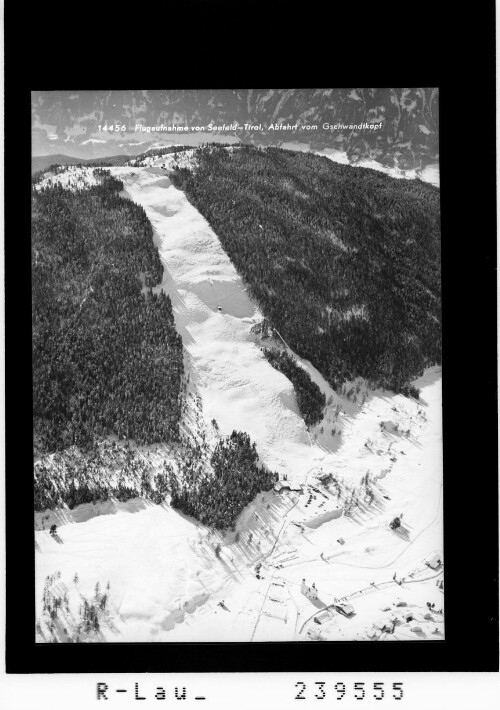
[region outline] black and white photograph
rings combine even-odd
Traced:
[[[36,644],[255,642],[443,642],[446,637],[446,593],[444,589],[441,253],[439,87],[401,88],[82,90],[32,91],[31,251],[33,446],[36,611],[33,634]]]

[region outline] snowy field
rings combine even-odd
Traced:
[[[241,514],[234,532],[221,535],[165,505],[158,506],[139,499],[125,504],[94,506],[91,513],[67,515],[53,539],[46,530],[36,530],[37,617],[41,615],[44,584],[50,594],[64,598],[65,624],[56,630],[62,642],[73,627],[81,605],[108,594],[97,639],[101,641],[254,641],[390,639],[443,639],[443,564],[430,568],[424,561],[433,553],[442,561],[442,453],[440,368],[431,368],[415,383],[422,393],[419,401],[381,391],[369,392],[360,380],[352,384],[350,397],[336,395],[310,363],[299,360],[327,396],[326,419],[309,433],[300,415],[291,383],[265,360],[254,327],[263,317],[211,228],[181,191],[176,189],[158,163],[149,167],[116,167],[109,170],[124,182],[124,194],[143,206],[155,230],[155,238],[165,270],[162,287],[171,296],[177,329],[182,336],[190,371],[190,389],[200,395],[205,428],[215,419],[222,435],[237,429],[248,432],[262,460],[293,488],[259,495]],[[310,599],[301,591],[303,579],[309,588],[314,582],[318,599]],[[348,617],[335,608],[341,598],[354,609]],[[402,514],[401,526],[393,531],[388,524]]]

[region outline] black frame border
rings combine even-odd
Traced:
[[[208,63],[200,53],[196,70],[180,63],[172,74],[164,69],[170,58],[157,49],[148,55],[148,64],[102,76],[107,54],[88,58],[86,24],[64,43],[67,47],[80,46],[85,57],[71,57],[63,67],[51,53],[41,62],[36,59],[48,42],[33,15],[29,72],[24,85],[14,76],[18,67],[12,49],[6,49],[5,184],[6,479],[6,667],[8,673],[173,672],[386,671],[498,671],[498,513],[496,305],[495,71],[494,5],[483,6],[483,14],[439,21],[429,17],[430,32],[427,61],[420,55],[400,61],[395,56],[383,74],[370,58],[370,50],[350,46],[361,57],[361,67],[339,66],[329,45],[321,52],[313,35],[305,53],[314,52],[315,65],[277,61],[275,52],[256,61],[243,57],[244,48],[234,36],[235,50],[225,43],[222,48],[233,61],[215,53]],[[25,554],[33,545],[31,502],[32,473],[30,272],[25,265],[29,263],[31,150],[29,145],[31,89],[123,87],[125,76],[129,87],[147,82],[157,86],[204,88],[239,86],[297,87],[340,86],[438,86],[440,91],[440,156],[443,241],[443,393],[445,573],[445,641],[379,642],[168,644],[106,644],[38,645],[34,643],[34,557]],[[463,36],[477,38],[473,49],[458,44]],[[471,64],[474,71],[472,85],[464,80]],[[470,480],[482,479],[474,494]],[[455,44],[443,39],[456,35]]]

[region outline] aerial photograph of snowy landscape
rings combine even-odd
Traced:
[[[445,637],[443,525],[441,262],[439,163],[439,91],[432,88],[407,88],[49,91],[32,91],[32,306],[36,643],[371,641],[442,641]]]

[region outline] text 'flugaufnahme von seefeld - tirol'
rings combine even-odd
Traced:
[[[330,123],[326,122],[320,125],[316,124],[304,124],[304,125],[285,123],[272,123],[268,125],[260,123],[255,124],[249,123],[240,124],[236,123],[217,125],[211,123],[207,125],[192,125],[188,126],[176,125],[172,125],[146,126],[142,124],[136,124],[135,128],[135,132],[197,132],[229,132],[241,130],[244,131],[292,131],[290,132],[325,130],[378,130],[382,128],[382,122],[376,123],[371,123],[363,122],[358,124]]]

